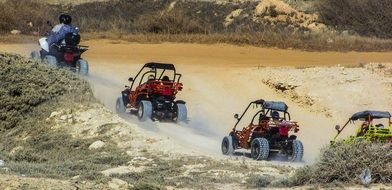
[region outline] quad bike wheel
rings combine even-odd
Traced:
[[[299,140],[293,140],[292,145],[292,154],[288,156],[288,161],[293,162],[298,162],[302,161],[303,156],[304,152],[304,150],[302,142]]]
[[[187,118],[187,109],[185,105],[185,104],[178,103],[176,104],[177,108],[177,111],[176,122],[186,122]]]
[[[263,138],[255,138],[251,143],[251,157],[255,160],[265,160],[268,158],[269,154],[269,143],[267,139]]]
[[[234,152],[233,137],[231,136],[225,136],[222,141],[221,149],[223,154],[226,155],[232,155]]]
[[[138,112],[137,116],[140,121],[145,121],[150,118],[151,118],[152,114],[152,105],[150,101],[149,101],[144,100],[139,103]]]
[[[88,62],[86,60],[80,59],[76,62],[76,72],[81,75],[87,75],[89,70]]]
[[[40,57],[40,53],[36,51],[32,51],[30,55],[31,59],[38,60],[39,60],[41,56]]]
[[[116,113],[119,114],[125,113],[126,110],[122,96],[121,96],[117,98],[116,105]]]
[[[58,61],[57,61],[56,57],[49,55],[47,55],[46,57],[45,55],[44,62],[51,66],[58,67],[59,65]]]

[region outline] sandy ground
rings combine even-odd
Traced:
[[[321,147],[329,142],[335,133],[334,126],[338,123],[342,124],[355,110],[371,108],[386,109],[391,110],[391,99],[384,83],[387,79],[377,76],[363,68],[349,69],[344,70],[343,66],[351,66],[372,62],[392,63],[392,57],[390,52],[375,53],[340,52],[306,52],[295,50],[283,50],[219,44],[215,45],[181,44],[166,43],[162,44],[136,44],[117,41],[98,40],[85,42],[92,48],[83,56],[90,62],[90,80],[96,95],[109,109],[113,110],[116,98],[120,93],[124,85],[128,85],[127,78],[135,75],[144,63],[152,61],[175,63],[178,72],[183,73],[184,90],[178,95],[178,99],[186,100],[190,119],[190,123],[181,125],[153,122],[139,123],[133,115],[125,118],[130,124],[136,124],[144,129],[171,139],[176,142],[182,147],[203,154],[220,156],[220,145],[222,137],[226,135],[234,123],[233,114],[242,112],[249,102],[261,98],[268,100],[284,100],[288,105],[293,119],[299,122],[301,129],[299,137],[304,143],[305,149],[305,162],[310,163],[315,159]],[[274,82],[294,83],[300,87],[296,89],[300,95],[307,95],[315,100],[315,105],[305,106],[297,101],[278,92],[262,81],[270,78]],[[19,53],[27,55],[33,49],[37,49],[36,44],[1,44],[0,50]],[[347,76],[356,79],[350,82],[346,80]],[[248,124],[246,119],[240,128]],[[378,90],[367,91],[370,87]],[[357,98],[352,99],[354,93]],[[315,66],[318,68],[306,68]]]

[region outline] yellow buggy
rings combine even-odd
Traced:
[[[359,120],[362,123],[358,127],[354,135],[350,136],[343,141],[346,143],[353,143],[366,140],[367,141],[373,142],[388,143],[392,144],[392,127],[391,114],[386,111],[370,111],[366,110],[368,111],[364,111],[356,113],[350,117],[343,127],[336,125],[335,128],[337,130],[337,134],[331,143],[335,143],[339,135],[349,123],[355,124],[355,122]]]

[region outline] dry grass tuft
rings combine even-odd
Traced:
[[[372,36],[376,36],[382,38],[391,38],[392,36],[391,32],[392,24],[392,4],[390,0],[342,0],[338,1],[334,0],[321,0],[316,3],[316,8],[320,15],[323,22],[340,30],[344,30],[353,31],[361,35]]]
[[[49,67],[33,60],[29,60],[17,55],[0,54],[0,81],[2,81],[0,85],[0,131],[2,131],[13,128],[21,121],[26,119],[32,112],[35,107],[47,101],[54,100],[58,97],[65,94],[75,94],[71,98],[77,102],[82,102],[92,98],[92,92],[87,81],[82,80],[72,73],[67,71]]]
[[[357,183],[359,183],[359,176],[365,168],[369,168],[372,175],[372,183],[392,183],[392,150],[390,146],[391,145],[369,143],[368,141],[355,144],[347,144],[339,143],[333,146],[327,147],[323,149],[318,161],[314,164],[297,170],[291,181],[292,185],[319,184]]]
[[[312,33],[305,27],[294,27],[290,21],[274,23],[266,18],[261,24],[254,21],[254,10],[258,3],[250,1],[240,2],[217,3],[209,1],[178,1],[174,3],[168,0],[161,1],[143,0],[127,0],[91,2],[80,4],[58,5],[50,4],[40,1],[26,1],[8,0],[0,4],[0,11],[3,15],[0,19],[0,33],[5,34],[14,29],[20,30],[25,35],[39,34],[43,35],[49,29],[46,25],[46,20],[57,22],[57,15],[62,12],[68,12],[73,16],[75,25],[79,26],[84,33],[83,38],[88,38],[93,32],[95,37],[110,38],[120,38],[135,42],[151,43],[170,42],[201,43],[226,43],[242,45],[249,45],[267,47],[292,48],[313,51],[384,51],[392,49],[392,40],[383,40],[372,37],[367,38],[356,35],[341,34],[332,32]],[[358,32],[353,23],[346,23],[339,17],[340,21],[329,21],[327,15],[322,18],[332,26],[339,26],[339,28],[356,31],[361,35],[388,37],[385,32],[384,22],[368,22],[361,25],[366,25],[368,31]],[[319,12],[323,15],[331,14],[332,5],[326,5],[332,0],[323,0],[319,7]],[[231,14],[235,10],[242,10],[240,15],[235,17],[230,25],[226,26],[225,21],[226,17]],[[367,12],[361,13],[366,19],[358,16],[358,20],[371,20],[373,14]],[[2,41],[15,41],[24,42],[19,38],[13,38],[1,37]],[[373,3],[376,8],[383,4]],[[379,14],[386,15],[390,14],[383,11]],[[338,8],[344,9],[344,5]],[[31,21],[32,26],[28,26]]]
[[[1,53],[0,58],[0,101],[0,134],[2,138],[0,145],[0,158],[6,162],[7,170],[1,170],[1,173],[14,174],[22,174],[30,176],[66,179],[77,175],[86,180],[105,181],[109,179],[98,172],[102,170],[124,164],[132,158],[121,153],[109,138],[104,136],[84,139],[75,139],[63,129],[52,130],[51,123],[44,120],[55,110],[63,109],[70,109],[82,105],[87,106],[95,102],[89,84],[74,74],[68,71],[48,66],[38,62],[27,59],[18,55],[7,54]],[[99,138],[108,144],[100,151],[88,149],[88,146]]]

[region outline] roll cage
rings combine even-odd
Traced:
[[[291,117],[289,112],[287,111],[288,107],[284,102],[266,101],[262,99],[260,99],[249,103],[249,104],[239,118],[237,113],[236,115],[235,113],[235,117],[237,120],[233,128],[233,130],[235,130],[238,124],[251,106],[252,105],[254,105],[254,107],[259,107],[260,105],[261,109],[252,117],[251,123],[253,123],[256,117],[257,116],[261,113],[263,113],[265,116],[273,111],[276,111],[281,112],[285,115],[280,119],[288,120],[286,119],[291,120]]]
[[[142,82],[144,77],[148,74],[153,74],[154,78],[154,80],[162,80],[162,76],[163,77],[165,72],[169,70],[174,72],[172,79],[172,80],[169,79],[170,82],[175,82],[179,83],[180,79],[182,76],[182,74],[177,73],[175,68],[173,64],[151,62],[147,63],[146,63],[137,74],[135,77],[136,78],[131,77],[128,79],[131,83],[130,89],[132,89],[136,79],[141,75],[141,78],[139,83],[138,86],[141,85]],[[157,79],[158,70],[162,70],[162,72],[160,73],[158,78]],[[149,68],[151,70],[143,72],[143,71],[145,68]]]
[[[365,110],[367,111],[358,112],[352,115],[342,128],[338,125],[335,126],[335,130],[336,129],[338,133],[337,134],[334,138],[335,141],[339,135],[345,128],[349,123],[355,123],[353,122],[361,119],[364,119],[368,121],[370,121],[374,119],[386,119],[390,120],[388,122],[389,125],[392,125],[391,115],[389,112],[385,111],[373,111]]]

